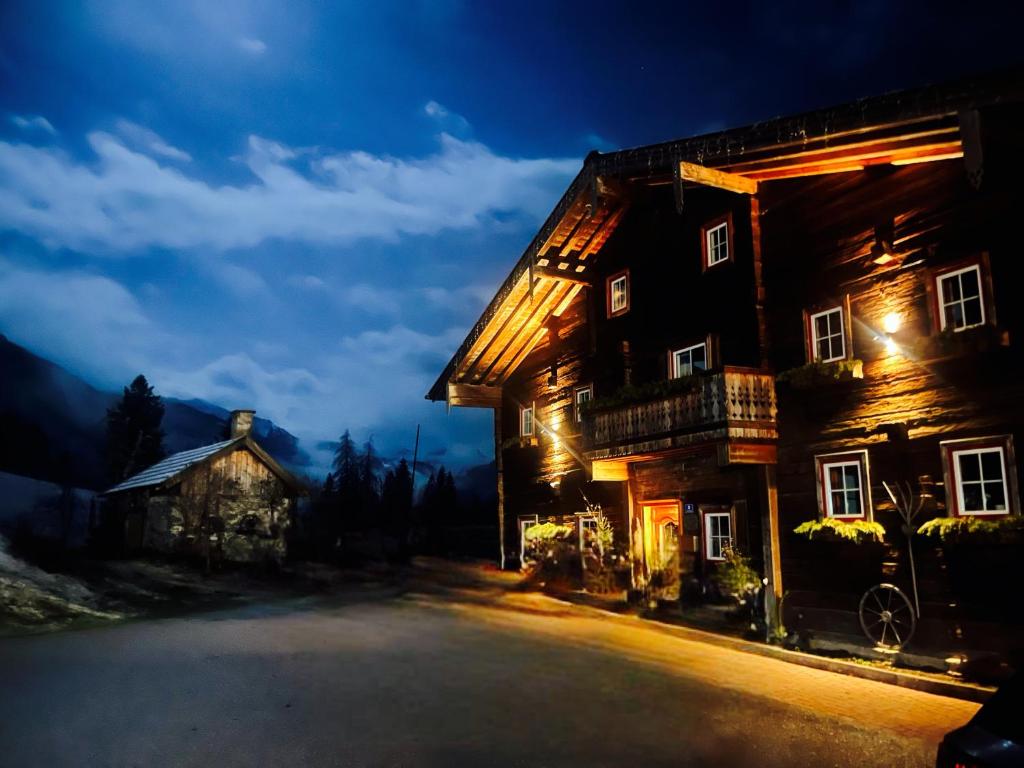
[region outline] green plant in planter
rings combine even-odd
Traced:
[[[861,544],[871,541],[882,543],[885,537],[885,528],[875,521],[857,520],[845,522],[829,518],[818,520],[806,521],[795,528],[794,533],[805,536],[811,540],[842,540],[857,544]]]
[[[920,337],[914,342],[910,349],[913,356],[920,359],[935,359],[985,351],[1003,344],[1002,333],[989,324],[963,331],[957,331],[951,328],[938,333]]]
[[[854,359],[829,362],[816,361],[780,373],[775,377],[778,382],[788,384],[796,389],[809,389],[835,382],[852,380],[863,377],[863,364],[861,360]]]
[[[1000,543],[1019,542],[1024,535],[1024,518],[1014,515],[994,520],[974,517],[939,517],[926,522],[916,531],[920,534],[938,540],[944,545],[963,542],[988,543]]]
[[[754,600],[761,583],[759,574],[750,565],[749,558],[744,557],[739,551],[731,547],[727,547],[723,552],[724,561],[717,565],[713,578],[723,593],[731,596],[742,606]]]
[[[604,397],[594,399],[580,406],[584,413],[610,409],[632,404],[656,400],[696,391],[700,386],[702,377],[707,374],[694,374],[694,375],[671,379],[654,381],[640,385],[627,385],[620,388],[613,393]]]

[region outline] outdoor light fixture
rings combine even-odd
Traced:
[[[894,261],[895,257],[893,253],[893,233],[894,227],[893,222],[889,221],[875,227],[874,243],[871,247],[870,253],[873,263],[880,266],[886,265]]]
[[[884,331],[888,334],[892,334],[898,331],[901,326],[901,318],[899,314],[894,312],[890,312],[883,317],[882,324]]]

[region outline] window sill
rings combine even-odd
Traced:
[[[848,382],[857,379],[863,379],[863,362],[858,359],[845,359],[832,362],[814,362],[782,372],[775,377],[778,383],[788,385],[794,389],[813,389],[842,382]]]
[[[981,354],[1002,347],[1008,347],[1010,343],[1009,332],[992,325],[984,325],[958,331],[946,330],[919,339],[910,347],[914,358],[924,361],[937,361]]]
[[[538,438],[535,436],[518,436],[509,438],[502,441],[502,448],[504,449],[523,448],[535,446],[539,444]]]

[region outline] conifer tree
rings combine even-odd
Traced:
[[[121,399],[114,408],[108,409],[106,419],[107,434],[106,447],[108,471],[113,482],[119,482],[156,463],[165,456],[161,426],[164,410],[162,399],[157,395],[141,373],[125,388]]]

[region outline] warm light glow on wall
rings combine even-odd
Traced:
[[[882,321],[883,329],[886,333],[891,334],[899,330],[901,326],[901,318],[899,314],[891,311],[890,313],[886,314]],[[891,340],[887,343],[887,347],[891,341]]]
[[[885,341],[885,350],[888,355],[894,355],[899,352],[899,348],[895,341],[891,338],[887,338]]]

